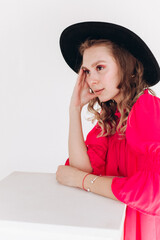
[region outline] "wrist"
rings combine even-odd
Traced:
[[[81,113],[82,109],[82,107],[80,106],[70,106],[69,111],[70,114],[75,113]]]
[[[76,183],[75,182],[76,187],[81,188],[83,188],[82,185],[83,180],[85,176],[87,173],[82,171],[79,171],[79,174],[77,174],[77,178]]]

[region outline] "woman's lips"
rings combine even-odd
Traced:
[[[100,95],[104,89],[102,89],[98,90],[94,91],[94,92],[96,95]]]

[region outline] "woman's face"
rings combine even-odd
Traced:
[[[120,91],[117,87],[119,85],[120,79],[119,68],[116,62],[111,53],[111,50],[106,46],[102,44],[94,46],[93,46],[85,50],[83,56],[82,70],[86,73],[86,80],[89,86],[97,97],[98,97],[101,102],[105,102],[109,100],[114,99],[117,103],[121,100]]]

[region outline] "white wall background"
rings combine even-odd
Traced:
[[[77,75],[66,65],[61,55],[59,47],[59,37],[63,29],[69,25],[81,21],[107,21],[123,25],[131,29],[141,36],[151,49],[160,63],[160,50],[159,46],[160,36],[159,26],[160,18],[159,11],[160,5],[158,0],[146,1],[148,0],[116,0],[56,0],[0,0],[0,117],[0,179],[4,177],[14,170],[44,172],[55,172],[59,164],[63,164],[68,155],[68,127],[69,121],[68,114],[68,110],[70,99]],[[87,121],[84,130],[85,137],[91,126]],[[154,89],[160,98],[160,84],[157,84]],[[84,108],[83,115],[83,123],[84,125],[86,111]]]

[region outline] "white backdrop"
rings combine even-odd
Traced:
[[[68,114],[68,110],[70,99],[77,75],[66,65],[61,55],[59,47],[59,37],[64,28],[71,24],[81,21],[107,21],[123,25],[131,29],[141,36],[151,49],[160,63],[160,50],[159,45],[160,37],[159,24],[160,20],[159,9],[159,0],[154,0],[150,1],[144,0],[116,0],[56,0],[0,0],[0,111],[1,115],[0,120],[0,180],[11,172],[16,170],[42,172],[55,172],[58,165],[64,163],[68,155],[68,127],[69,121]],[[85,120],[86,112],[85,108],[83,114],[84,136],[93,126]],[[160,84],[157,84],[154,89],[160,98]]]

